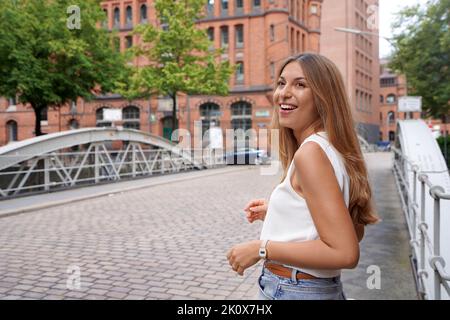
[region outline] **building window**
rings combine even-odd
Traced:
[[[41,117],[41,121],[48,121],[48,109],[49,108],[46,107],[42,108],[40,113]]]
[[[146,23],[147,21],[147,6],[148,5],[144,4],[142,6],[141,4],[140,11],[140,22],[142,23]]]
[[[236,0],[236,9],[243,9],[243,0]]]
[[[213,42],[214,40],[214,29],[213,27],[209,27],[207,30],[208,39]]]
[[[128,106],[123,109],[123,126],[124,128],[140,130],[140,111],[138,107],[134,106]]]
[[[103,112],[105,108],[106,107],[102,107],[96,110],[96,127],[111,127],[112,125],[112,123],[107,121],[104,121]]]
[[[244,101],[240,101],[232,104],[231,107],[231,125],[233,130],[241,129],[245,131],[252,128],[252,106],[248,103]],[[247,136],[244,138],[248,139],[249,137]]]
[[[126,11],[126,25],[127,27],[131,27],[132,25],[132,10],[131,6],[127,6]]]
[[[204,135],[207,130],[209,130],[212,125],[219,126],[220,126],[220,106],[214,103],[205,103],[200,106],[199,110],[202,123],[202,136]]]
[[[243,25],[238,25],[235,27],[236,32],[235,36],[236,40],[236,48],[243,48],[244,44],[243,33]]]
[[[381,113],[380,111],[379,116],[380,123],[382,123],[383,119],[382,111]]]
[[[270,26],[270,41],[275,41],[275,31],[274,26],[272,23]]]
[[[10,106],[15,106],[17,105],[17,101],[16,97],[11,97],[8,99],[9,105]]]
[[[223,11],[227,11],[228,9],[228,0],[222,0],[222,5],[221,7]]]
[[[390,77],[388,78],[384,78],[380,80],[380,86],[383,87],[391,87],[396,86],[396,78],[394,77]]]
[[[395,141],[395,132],[393,131],[389,131],[389,141]]]
[[[380,103],[384,103],[384,96],[382,95],[380,95]]]
[[[126,36],[125,39],[126,44],[126,48],[131,48],[133,44],[133,40],[132,36]]]
[[[258,8],[259,8],[261,4],[261,0],[253,0],[253,7]]]
[[[395,123],[395,113],[393,111],[389,111],[391,112],[388,112],[387,117],[388,124],[392,124]]]
[[[360,99],[359,90],[356,90],[356,96],[355,94],[356,102],[356,109],[360,109]]]
[[[19,140],[18,139],[18,131],[17,122],[13,120],[9,120],[6,125],[7,131],[7,142],[11,142]]]
[[[119,28],[120,26],[120,10],[119,8],[115,8],[114,11],[114,20],[113,27],[115,28]]]
[[[317,5],[311,5],[310,9],[310,13],[316,15],[318,13],[318,9]]]
[[[102,27],[106,29],[108,28],[108,11],[107,9],[103,9],[103,11],[105,15],[105,16],[102,22]]]
[[[207,12],[209,16],[213,15],[214,13],[214,0],[208,0],[207,8]]]
[[[236,74],[236,83],[242,84],[244,81],[244,69],[243,62],[237,62],[236,65],[237,65]]]
[[[228,40],[229,36],[228,31],[228,26],[222,26],[221,29],[221,47],[223,48],[227,48],[228,46]]]
[[[396,96],[393,94],[389,94],[386,98],[386,103],[391,104],[395,103],[396,101]]]

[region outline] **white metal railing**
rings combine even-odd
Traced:
[[[175,147],[171,149],[144,147],[139,143],[130,142],[124,149],[118,150],[108,149],[103,142],[94,142],[82,151],[55,151],[36,156],[30,155],[28,159],[0,171],[0,200],[20,195],[50,191],[57,189],[75,187],[73,186],[116,181],[128,178],[134,178],[159,174],[172,173],[197,168],[213,168],[225,165],[223,153],[216,153],[210,149],[201,149],[181,150]]]
[[[421,298],[438,300],[442,299],[442,287],[450,297],[450,274],[445,271],[446,261],[441,254],[442,241],[441,236],[441,232],[446,230],[442,230],[441,219],[441,214],[450,214],[450,212],[441,212],[442,202],[450,200],[450,193],[445,193],[445,189],[441,186],[435,185],[430,181],[428,174],[441,172],[429,171],[421,171],[420,167],[411,161],[398,149],[392,147],[395,157],[393,169],[398,189],[401,197],[402,206],[406,219],[411,241],[413,267],[416,282]],[[432,200],[433,206],[431,219],[427,219],[426,214],[428,200]],[[420,192],[420,198],[417,197],[418,189]],[[433,277],[433,281],[428,281],[430,276]],[[419,182],[420,188],[417,188]],[[432,224],[432,230],[429,225]]]

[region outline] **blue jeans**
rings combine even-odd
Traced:
[[[342,284],[339,276],[332,278],[304,279],[297,280],[295,277],[295,272],[291,279],[278,276],[269,271],[267,268],[263,267],[262,273],[258,279],[259,293],[258,300],[346,300],[345,296],[343,292]]]

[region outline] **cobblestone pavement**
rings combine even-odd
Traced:
[[[268,197],[279,180],[279,176],[261,175],[258,167],[239,168],[234,171],[213,176],[197,177],[188,181],[174,182],[40,210],[0,219],[0,299],[253,299],[257,293],[256,282],[262,264],[249,268],[243,277],[237,276],[230,268],[225,256],[228,249],[234,244],[258,238],[261,226],[261,222],[248,224],[242,209],[251,198]],[[373,227],[374,233],[369,229],[365,247],[370,252],[362,254],[361,265],[354,273],[347,271],[344,275],[349,281],[348,296],[360,299],[367,298],[408,298],[415,293],[408,293],[412,279],[410,269],[403,257],[408,253],[401,251],[407,248],[404,226],[401,216],[392,218],[392,224]],[[391,259],[389,266],[399,268],[392,276],[398,276],[409,285],[404,291],[382,293],[378,290],[367,291],[365,267],[377,259]],[[387,248],[383,239],[389,232],[401,233]],[[387,199],[396,208],[399,200],[391,194]],[[395,279],[390,279],[394,286],[403,286]],[[384,232],[375,232],[376,228],[386,228]],[[397,208],[391,213],[401,215]],[[400,254],[401,258],[399,264],[396,257]],[[75,281],[80,274],[80,282]]]

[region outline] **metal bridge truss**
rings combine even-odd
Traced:
[[[148,134],[135,130],[118,130],[114,128],[92,128],[56,133],[30,139],[0,148],[0,200],[21,195],[89,184],[118,181],[124,179],[171,173],[188,170],[209,168],[224,165],[222,154],[215,154],[208,149],[183,149],[160,137]],[[124,144],[121,149],[112,149],[111,144],[118,140]]]

